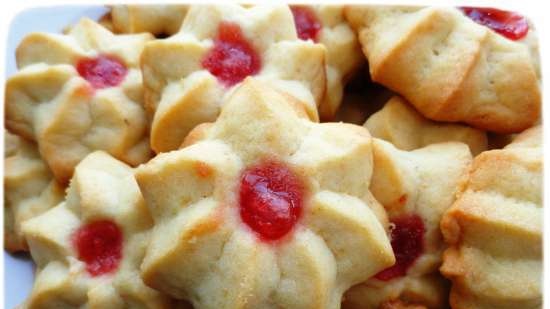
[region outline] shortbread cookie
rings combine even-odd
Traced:
[[[364,63],[364,58],[358,41],[356,35],[350,27],[344,17],[344,6],[338,5],[314,5],[310,6],[302,5],[291,5],[291,10],[293,14],[295,23],[299,38],[303,40],[311,40],[323,44],[327,50],[326,64],[327,82],[327,91],[323,101],[319,104],[319,112],[321,119],[328,120],[333,120],[338,109],[342,101],[344,88],[345,84],[356,70]]]
[[[139,68],[139,57],[146,42],[153,38],[150,34],[126,35],[115,35],[90,19],[84,18],[65,35],[58,34],[34,33],[25,37],[17,49],[17,64],[21,70],[8,79],[6,87],[6,126],[13,132],[37,142],[40,153],[60,183],[66,183],[70,178],[76,165],[84,157],[95,150],[103,150],[133,166],[145,161],[150,157],[151,151],[148,144],[146,115],[142,106],[143,94],[141,75]]]
[[[178,32],[188,9],[188,5],[178,5],[174,4],[168,5],[120,5],[112,5],[110,14],[110,18],[113,30],[117,33],[136,33],[149,32],[156,36],[169,36]]]
[[[374,196],[387,210],[391,228],[391,242],[396,259],[395,265],[380,272],[364,283],[354,287],[346,293],[343,308],[354,309],[406,308],[410,305],[426,308],[447,308],[448,285],[438,271],[442,261],[442,255],[445,245],[439,227],[440,220],[444,213],[454,202],[460,179],[473,159],[466,144],[454,142],[434,144],[409,152],[397,149],[392,144],[375,138],[373,144],[374,168],[370,189]]]
[[[305,106],[309,117],[314,120],[318,119],[316,106],[323,100],[325,92],[325,62],[326,48],[321,44],[300,40],[297,36],[291,12],[287,5],[271,6],[264,5],[245,7],[234,4],[225,5],[197,5],[190,8],[179,32],[172,37],[148,43],[142,57],[146,106],[152,118],[151,135],[151,146],[157,153],[177,149],[189,132],[198,124],[214,121],[217,117],[224,97],[240,84],[245,77],[253,75],[298,98]]]
[[[455,122],[464,122],[478,128],[501,133],[519,132],[533,125],[540,118],[541,104],[541,94],[538,76],[537,62],[531,52],[533,40],[523,42],[533,30],[525,18],[511,12],[477,9],[472,13],[466,9],[439,7],[351,6],[346,9],[346,16],[356,30],[368,61],[373,80],[382,84],[402,95],[415,106],[418,111],[426,117],[433,120]],[[468,17],[485,19],[486,28]],[[498,18],[506,19],[506,22],[493,22]]]
[[[22,222],[38,215],[58,204],[63,198],[63,188],[54,180],[52,174],[38,152],[36,145],[17,136],[5,130],[4,188],[4,248],[11,252],[27,251],[28,247],[21,231]]]
[[[66,200],[43,214],[27,221],[23,225],[23,230],[29,244],[31,254],[38,267],[35,283],[31,293],[22,308],[145,308],[166,309],[171,308],[171,301],[166,297],[144,285],[139,275],[139,269],[149,238],[149,229],[153,223],[135,180],[133,170],[126,165],[103,152],[98,151],[89,155],[77,166],[69,188]]]
[[[470,148],[471,152],[475,155],[487,149],[488,145],[487,136],[485,132],[465,125],[444,123],[432,121],[425,118],[421,115],[402,98],[398,96],[394,96],[386,103],[382,109],[368,118],[364,125],[374,137],[380,138],[390,142],[400,149],[407,150],[412,150],[436,143],[451,141],[461,142],[467,144]]]
[[[421,305],[408,304],[398,300],[394,300],[394,301],[387,302],[381,305],[379,309],[426,309],[426,307]]]
[[[351,285],[361,282],[394,263],[391,247],[384,228],[387,224],[384,211],[368,190],[372,171],[372,156],[371,139],[367,131],[360,126],[338,123],[317,124],[309,120],[307,110],[292,97],[252,78],[246,78],[227,100],[216,123],[201,125],[191,132],[183,149],[159,155],[137,169],[136,178],[155,219],[154,234],[142,266],[142,277],[149,286],[177,298],[190,300],[197,309],[212,308],[339,308],[342,294]]]
[[[543,176],[542,127],[540,126],[528,130],[517,136],[514,141],[503,149],[484,152],[476,158],[464,180],[456,202],[445,215],[441,224],[441,229],[450,247],[444,254],[444,261],[441,272],[453,282],[450,300],[453,309],[491,309],[542,308],[542,278],[543,264],[542,257],[543,211],[542,204]]]

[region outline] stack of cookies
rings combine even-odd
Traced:
[[[31,33],[22,40],[16,51],[18,71],[7,79],[5,100],[4,247],[8,252],[29,252],[37,267],[32,292],[19,308],[38,309],[93,308],[302,309],[527,309],[542,308],[542,164],[541,85],[536,33],[530,21],[516,13],[486,8],[310,5],[118,5],[97,22],[84,17],[61,34]]]

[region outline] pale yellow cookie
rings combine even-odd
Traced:
[[[511,40],[472,20],[457,8],[447,7],[411,7],[366,5],[346,7],[346,17],[357,32],[364,52],[368,60],[372,79],[405,97],[421,114],[430,119],[440,121],[463,122],[481,129],[502,133],[516,133],[533,126],[540,116],[541,108],[541,93],[538,75],[538,56],[534,55],[536,41],[528,36],[518,41]]]
[[[348,24],[344,17],[344,6],[340,5],[290,5],[300,39],[311,40],[322,44],[327,48],[326,65],[327,82],[326,89],[326,94],[323,101],[319,104],[319,113],[322,120],[333,120],[338,109],[342,101],[345,84],[356,70],[364,63],[364,58],[356,35]]]
[[[436,143],[451,141],[455,141],[464,143],[468,145],[474,156],[487,149],[488,142],[486,133],[480,130],[465,125],[445,123],[432,121],[425,118],[420,114],[402,98],[398,96],[394,96],[386,103],[382,109],[368,118],[364,125],[374,137],[380,138],[390,142],[400,149],[407,150],[412,150]]]
[[[323,45],[301,40],[297,37],[292,14],[288,6],[282,5],[273,6],[263,5],[243,7],[236,4],[196,5],[190,8],[179,32],[169,38],[148,43],[143,53],[141,65],[144,79],[146,107],[152,118],[151,133],[151,146],[157,153],[177,149],[189,132],[196,126],[202,123],[214,121],[219,114],[223,100],[247,76],[252,75],[295,97],[305,106],[309,117],[314,120],[318,120],[317,105],[324,100],[326,81],[325,65],[326,50]]]
[[[450,248],[445,251],[441,272],[453,282],[450,299],[451,306],[455,309],[489,309],[542,308],[542,279],[543,263],[542,259],[543,243],[542,239],[543,229],[543,168],[542,127],[539,126],[528,130],[517,136],[514,141],[503,149],[484,152],[477,156],[464,179],[457,200],[445,215],[441,223],[441,229]]]
[[[154,233],[142,266],[142,277],[147,284],[176,298],[190,300],[197,309],[213,308],[339,308],[343,292],[353,285],[365,280],[395,262],[385,230],[387,224],[385,212],[368,190],[372,173],[372,141],[366,129],[355,125],[336,123],[317,124],[309,120],[306,109],[297,100],[249,76],[233,93],[225,103],[216,122],[210,125],[202,125],[190,134],[185,148],[160,155],[138,168],[136,178],[155,219]]]
[[[6,127],[13,132],[37,142],[40,153],[60,183],[66,183],[72,175],[74,168],[82,158],[95,150],[103,150],[134,166],[149,159],[151,153],[148,140],[146,115],[142,105],[143,99],[142,77],[139,68],[139,57],[146,42],[152,39],[151,34],[115,35],[90,19],[84,18],[66,34],[33,33],[26,36],[17,48],[17,64],[20,70],[6,81]]]
[[[66,200],[44,213],[23,223],[23,230],[28,241],[31,254],[37,266],[37,273],[32,292],[22,307],[30,309],[41,308],[132,308],[167,309],[172,308],[170,299],[145,286],[139,275],[139,269],[149,238],[149,230],[152,226],[152,219],[134,178],[134,172],[130,167],[103,152],[98,151],[89,155],[77,165],[69,188]]]
[[[54,180],[51,172],[40,156],[35,144],[5,130],[4,186],[4,246],[9,252],[28,251],[27,243],[21,232],[21,224],[25,221],[42,213],[59,203],[63,198],[64,193],[63,187]]]
[[[397,264],[379,273],[367,281],[350,289],[346,294],[343,309],[354,309],[405,308],[410,305],[434,309],[447,308],[448,284],[438,271],[442,261],[442,253],[446,247],[439,228],[440,221],[444,213],[454,202],[460,179],[467,169],[473,157],[466,144],[455,142],[433,144],[410,152],[397,149],[391,143],[374,138],[373,146],[374,168],[370,189],[374,196],[387,210],[391,228],[391,241]]]
[[[156,36],[167,36],[172,35],[178,32],[188,10],[189,5],[127,5],[121,4],[112,6],[110,14],[113,30],[118,33],[136,33],[149,32]]]

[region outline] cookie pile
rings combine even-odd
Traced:
[[[516,13],[486,8],[306,5],[118,5],[97,22],[84,17],[61,34],[31,33],[22,40],[16,51],[18,71],[6,81],[5,111],[4,238],[7,252],[29,251],[37,267],[34,288],[20,308],[190,308],[205,309],[234,308],[455,309],[542,308],[542,143],[540,74],[536,34],[530,21]]]

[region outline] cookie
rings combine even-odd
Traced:
[[[375,113],[368,118],[364,125],[374,137],[380,138],[390,142],[399,149],[408,150],[412,150],[424,147],[431,144],[452,141],[462,142],[468,145],[473,155],[476,155],[488,148],[488,139],[485,132],[462,124],[456,124],[436,122],[425,118],[421,115],[400,96],[394,96],[387,102],[381,110]]]
[[[412,151],[399,150],[389,143],[375,138],[373,144],[374,167],[370,190],[387,211],[391,228],[391,243],[396,259],[396,264],[378,273],[367,281],[350,289],[346,294],[343,308],[350,309],[407,308],[408,306],[426,308],[447,308],[448,284],[438,271],[442,261],[442,254],[446,246],[438,226],[444,213],[454,202],[461,176],[467,171],[472,157],[466,144],[455,142],[434,144]]]
[[[453,282],[450,298],[452,308],[457,309],[466,308],[470,309],[485,308],[497,309],[502,308],[542,308],[542,298],[543,204],[542,200],[543,176],[542,127],[540,126],[528,130],[517,136],[514,141],[503,149],[487,151],[477,156],[464,179],[456,201],[443,218],[440,227],[450,248],[445,251],[441,272]]]
[[[139,269],[149,238],[152,219],[134,178],[133,169],[104,152],[98,151],[87,156],[76,168],[65,200],[41,215],[24,222],[23,231],[28,241],[31,254],[37,266],[37,273],[32,292],[24,304],[23,308],[151,308],[166,309],[171,308],[171,300],[150,288],[146,287],[139,276]]]
[[[152,120],[151,131],[151,146],[158,153],[177,149],[189,132],[196,126],[202,123],[214,121],[219,114],[221,105],[225,97],[248,76],[254,76],[296,97],[306,106],[309,118],[318,120],[317,106],[324,98],[326,84],[325,61],[326,50],[323,45],[301,40],[297,36],[291,11],[286,5],[272,6],[263,5],[244,7],[234,4],[226,5],[197,5],[190,8],[179,32],[169,38],[148,43],[142,55],[142,66],[145,90],[145,103]]]
[[[387,224],[384,211],[368,190],[372,169],[372,144],[368,132],[360,126],[337,123],[318,124],[309,120],[306,109],[293,98],[249,76],[233,93],[224,104],[216,123],[201,125],[191,132],[182,149],[159,155],[138,169],[136,178],[155,219],[155,231],[142,266],[142,276],[147,284],[176,298],[190,300],[196,308],[257,308],[269,306],[285,308],[339,308],[342,294],[351,285],[361,282],[395,262],[385,228]]]
[[[349,6],[346,11],[346,17],[357,32],[368,62],[372,79],[405,97],[422,115],[432,120],[450,122],[463,122],[480,129],[501,133],[516,133],[531,127],[540,118],[541,106],[541,92],[536,57],[532,52],[532,40],[527,40],[529,32],[534,31],[525,18],[515,13],[476,8],[474,14],[465,9],[441,7],[359,6]],[[492,23],[490,19],[503,14],[508,23]],[[474,18],[481,16],[486,23],[482,25],[467,16]],[[495,24],[503,26],[498,28]]]
[[[344,17],[344,6],[338,5],[291,5],[290,7],[293,14],[298,37],[303,40],[311,40],[324,45],[327,51],[326,62],[326,94],[319,106],[319,115],[322,120],[334,120],[335,115],[342,102],[344,89],[345,84],[355,72],[364,62],[364,58],[358,41],[356,35],[348,24]]]
[[[110,22],[115,33],[137,33],[148,32],[158,37],[169,36],[178,32],[188,9],[188,5],[125,5],[121,4],[112,6],[110,14]]]
[[[103,150],[133,166],[147,161],[151,155],[148,138],[146,113],[143,108],[143,90],[139,65],[139,57],[146,42],[152,39],[151,34],[115,35],[90,19],[84,18],[65,35],[41,33],[33,33],[26,36],[17,48],[17,64],[20,70],[6,81],[6,125],[9,130],[27,139],[36,141],[41,154],[58,181],[64,184],[71,178],[75,166],[88,154],[96,150]]]
[[[42,160],[35,144],[5,130],[4,187],[4,248],[11,252],[28,251],[28,246],[21,230],[21,224],[25,221],[42,213],[56,205],[64,198],[64,187],[54,180],[53,176],[46,163]]]

